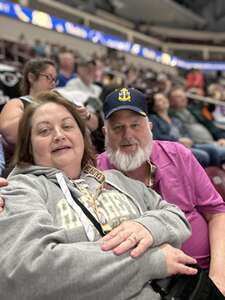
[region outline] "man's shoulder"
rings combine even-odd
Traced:
[[[153,143],[153,148],[151,156],[151,162],[157,166],[158,167],[173,162],[173,165],[176,161],[176,164],[181,161],[185,161],[190,159],[192,155],[192,153],[189,149],[182,145],[176,142],[165,141],[161,141],[155,140]]]
[[[76,78],[71,78],[71,79],[67,81],[66,86],[66,87],[70,87],[75,85],[79,85],[81,81],[79,78],[80,77],[74,77]]]
[[[183,152],[190,152],[190,150],[186,148],[186,147],[181,144],[177,142],[172,141],[168,141],[154,140],[153,143],[153,152],[157,152],[161,150],[168,152],[166,153]]]

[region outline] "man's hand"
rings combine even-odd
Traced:
[[[221,146],[225,147],[225,139],[223,138],[222,138],[218,140],[217,141],[216,143]]]
[[[7,186],[8,184],[8,182],[5,178],[1,177],[0,178],[0,187]],[[0,197],[0,212],[2,212],[4,208],[4,202],[3,198]]]
[[[163,252],[165,256],[166,260],[168,274],[169,276],[177,274],[195,275],[198,272],[197,269],[186,265],[187,264],[196,264],[197,262],[195,259],[185,254],[182,250],[175,248],[168,244],[163,244],[160,248]]]
[[[190,138],[186,137],[182,137],[178,139],[179,142],[188,148],[191,148],[193,144],[193,142]]]
[[[131,250],[130,255],[133,257],[137,257],[143,254],[153,243],[153,239],[151,233],[141,224],[134,221],[126,221],[121,224],[105,236],[101,241],[101,250],[108,251],[112,250],[116,255],[120,255]]]

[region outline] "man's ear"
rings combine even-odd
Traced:
[[[102,128],[102,132],[105,137],[106,134],[106,129],[104,125]]]
[[[149,121],[149,127],[151,131],[153,127],[153,126],[152,122]]]

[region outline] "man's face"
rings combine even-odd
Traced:
[[[83,80],[85,84],[89,85],[93,83],[95,79],[95,65],[94,65],[91,63],[89,63],[89,64],[81,66],[78,66],[78,71],[79,77]]]
[[[126,171],[134,169],[140,166],[144,161],[148,160],[151,153],[152,141],[151,124],[146,117],[144,117],[137,113],[130,110],[123,110],[114,112],[106,123],[105,129],[106,149],[112,161],[111,161],[119,170]],[[122,160],[126,161],[123,164]]]
[[[174,90],[171,94],[170,103],[171,101],[171,106],[175,108],[176,109],[182,109],[187,107],[188,100],[187,99],[185,92],[181,89],[178,89]]]

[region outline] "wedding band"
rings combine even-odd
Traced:
[[[132,233],[129,237],[128,239],[132,241],[133,242],[137,242],[137,237],[135,233]]]

